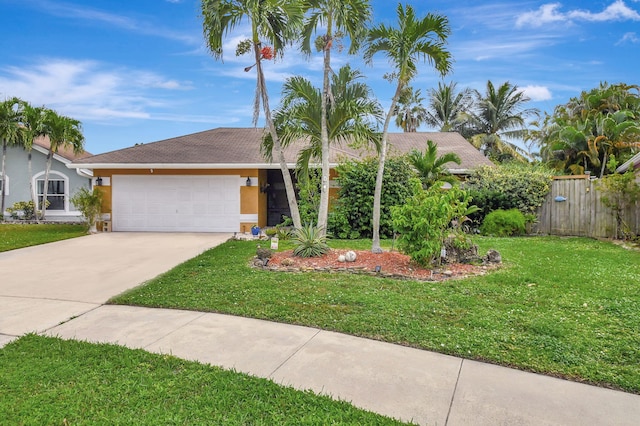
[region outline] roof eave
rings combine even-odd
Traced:
[[[124,170],[147,169],[187,169],[191,170],[196,169],[249,169],[253,168],[262,169],[279,169],[281,165],[272,163],[71,163],[66,166],[70,168],[95,170],[96,169],[120,169]],[[295,169],[296,163],[288,163],[287,166],[290,169]]]

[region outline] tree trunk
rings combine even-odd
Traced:
[[[383,251],[380,245],[380,227],[381,205],[381,196],[387,148],[388,129],[392,118],[394,109],[401,92],[403,85],[399,82],[384,124],[381,145],[374,195],[373,214],[373,222],[372,253],[382,253]]]
[[[32,167],[32,153],[31,148],[28,148],[28,168],[29,184],[30,194],[31,200],[34,206],[34,211],[37,210],[35,206],[37,206],[37,196],[34,190],[33,176]],[[36,223],[39,223],[39,218],[36,213],[34,216]]]
[[[327,228],[330,179],[330,169],[329,165],[330,155],[330,148],[328,132],[327,114],[330,91],[330,82],[329,75],[331,68],[330,61],[331,57],[332,33],[331,19],[328,19],[327,26],[327,32],[323,54],[324,58],[323,75],[323,88],[321,102],[321,176],[320,199],[318,214],[317,226],[321,229],[322,234],[326,235]]]
[[[1,197],[0,220],[4,220],[5,205],[6,183],[6,173],[5,169],[6,159],[7,144],[6,140],[2,140],[2,163],[1,180],[2,184]]]
[[[43,194],[41,215],[41,219],[45,220],[46,218],[47,198],[48,194],[48,186],[49,174],[51,166],[53,155],[53,151],[50,149],[47,155],[45,174],[43,185]],[[36,212],[35,216],[38,217],[37,208],[37,202],[35,208]],[[37,194],[36,195],[36,201],[37,199]],[[37,192],[37,187],[35,191]]]
[[[302,227],[299,210],[294,187],[291,176],[277,132],[271,114],[270,110],[267,90],[261,65],[261,54],[257,44],[253,44],[256,57],[257,76],[258,82],[258,87],[261,97],[267,126],[273,141],[273,148],[276,152],[283,178],[292,221],[295,228],[299,229]]]

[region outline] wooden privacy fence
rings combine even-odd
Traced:
[[[538,222],[534,228],[537,233],[544,234],[570,236],[582,236],[598,238],[607,238],[616,236],[617,227],[614,213],[601,202],[602,192],[597,189],[596,180],[591,180],[588,175],[582,176],[560,176],[553,179],[551,190],[539,211]],[[640,205],[629,207],[622,215],[631,232],[636,235],[640,234]]]

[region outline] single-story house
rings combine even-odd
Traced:
[[[81,213],[77,211],[70,201],[71,196],[82,187],[90,188],[92,175],[91,170],[81,167],[71,170],[66,166],[73,162],[93,155],[87,152],[76,154],[71,149],[61,148],[53,156],[49,177],[47,196],[49,203],[46,213],[46,220],[57,221],[82,221]],[[46,159],[50,145],[48,137],[41,137],[34,140],[31,152],[32,156],[32,170],[33,176],[30,176],[28,168],[28,153],[24,148],[17,146],[8,146],[5,166],[6,170],[5,209],[11,207],[17,202],[32,200],[31,187],[42,200],[46,167]],[[0,173],[0,186],[4,183]],[[9,217],[8,212],[4,211],[5,217]]]
[[[218,128],[193,134],[135,146],[76,160],[68,167],[93,170],[94,184],[101,186],[104,193],[103,218],[113,231],[196,232],[249,232],[252,225],[271,226],[280,223],[282,216],[290,214],[279,163],[266,161],[259,151],[264,129],[250,128]],[[457,133],[396,133],[389,135],[389,156],[402,154],[414,149],[425,151],[428,138],[438,145],[440,155],[450,152],[456,152],[463,162],[450,172],[463,175],[478,167],[493,164]],[[331,164],[334,168],[341,159],[357,159],[374,153],[343,146],[332,147]],[[288,167],[294,171],[298,148],[291,146],[285,152]]]

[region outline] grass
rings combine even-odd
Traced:
[[[106,344],[99,345],[31,335],[27,335],[0,350],[0,416],[2,424],[70,425],[117,424],[153,425],[164,424],[287,425],[363,424],[395,425],[400,423],[385,417],[358,409],[345,402],[334,401],[327,397],[279,386],[270,381],[194,362],[185,361],[171,356],[154,354]]]
[[[640,394],[640,253],[623,249],[607,242],[578,238],[536,237],[519,239],[477,238],[482,253],[493,247],[501,252],[505,264],[502,269],[482,276],[447,282],[399,281],[359,275],[273,272],[249,268],[249,259],[255,254],[256,242],[230,241],[180,265],[146,284],[113,299],[112,303],[218,312],[316,327],[410,346],[624,390]],[[347,243],[354,248],[369,247],[369,242]]]
[[[88,234],[86,225],[82,224],[16,224],[0,223],[0,252],[12,250],[77,237]]]

